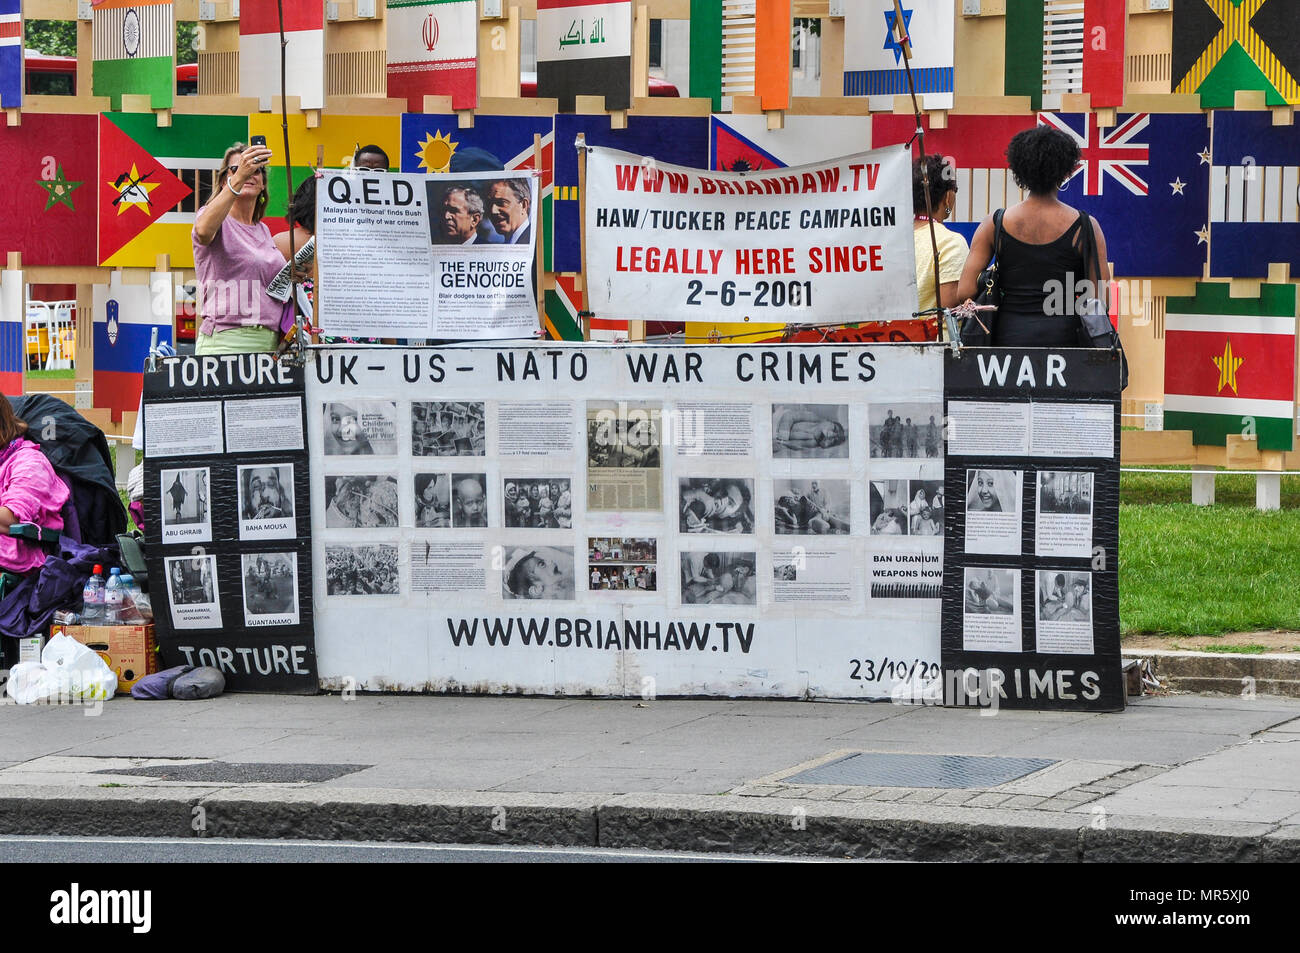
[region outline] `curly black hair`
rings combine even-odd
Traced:
[[[922,173],[925,164],[930,196],[930,209],[935,210],[939,209],[947,192],[957,189],[956,174],[955,167],[948,158],[939,154],[934,154],[915,159],[912,168],[912,181],[914,214],[921,215],[927,214],[927,208]]]
[[[1075,140],[1064,132],[1047,125],[1039,125],[1033,128],[1021,131],[1014,136],[1007,147],[1006,154],[1009,167],[1017,184],[1032,193],[1054,193],[1074,171],[1081,155],[1079,147]]]
[[[296,224],[302,226],[305,230],[314,233],[315,229],[316,199],[316,180],[314,175],[309,175],[297,188],[292,199],[287,216],[291,225]]]

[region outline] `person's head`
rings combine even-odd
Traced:
[[[819,481],[813,480],[810,485],[812,493],[817,493],[819,490]]]
[[[512,503],[518,500],[518,490],[513,481],[505,484],[505,498]]]
[[[838,446],[844,443],[847,438],[845,428],[837,421],[822,421],[817,433],[817,442],[818,446],[826,448]]]
[[[710,509],[703,500],[695,499],[688,504],[684,511],[684,515],[688,531],[696,531],[702,528],[711,514]]]
[[[1045,195],[1055,194],[1073,173],[1081,157],[1079,145],[1071,136],[1051,126],[1041,125],[1016,133],[1006,149],[1008,165],[1018,186],[1034,194]]]
[[[269,197],[266,168],[260,166],[248,179],[240,194],[242,198],[254,195],[252,217],[254,223],[260,222],[265,213]],[[227,189],[227,183],[230,177],[238,167],[246,146],[241,142],[236,142],[225,151],[210,200],[216,198],[223,189]]]
[[[997,500],[993,476],[992,472],[985,470],[976,470],[974,476],[973,490],[980,505],[986,508],[992,506]]]
[[[919,157],[913,162],[912,179],[914,214],[924,216],[927,212],[925,177],[928,179],[929,209],[936,219],[942,219],[951,215],[957,191],[956,169],[950,159],[938,154]]]
[[[361,432],[356,411],[348,405],[336,402],[330,404],[328,411],[330,432],[334,439],[342,443],[351,443],[355,441]]]
[[[716,578],[721,569],[721,560],[719,554],[715,553],[707,553],[702,560],[701,575],[707,578]]]
[[[475,518],[483,514],[486,506],[485,495],[482,484],[475,477],[463,477],[456,483],[456,493],[458,504],[463,515],[468,518]]]
[[[475,236],[479,224],[483,217],[484,207],[482,198],[475,192],[467,188],[453,187],[444,193],[439,214],[438,224],[441,235],[448,243],[461,244]]]
[[[531,501],[535,503],[539,501],[541,497],[540,485],[537,483],[532,483],[529,488],[529,496]]]
[[[282,496],[279,471],[277,467],[256,467],[246,471],[247,485],[246,498],[251,509],[255,510],[264,505],[280,508],[282,504]]]
[[[310,175],[299,185],[295,192],[289,207],[287,217],[292,225],[296,225],[313,234],[315,230],[316,200],[316,176]]]
[[[562,595],[565,584],[566,573],[558,555],[551,549],[539,549],[520,556],[507,572],[507,587],[511,593],[520,598],[539,599]]]
[[[0,404],[0,444],[6,446],[17,437],[27,435],[28,426],[26,422],[17,417],[8,399],[1,399]]]
[[[531,199],[530,185],[527,179],[512,178],[498,180],[491,183],[487,191],[488,215],[491,222],[498,233],[508,238],[528,224]]]
[[[742,588],[747,578],[753,574],[754,568],[752,563],[745,561],[740,561],[732,568],[733,582],[733,588],[739,589]]]
[[[1063,574],[1057,574],[1054,581],[1055,586],[1063,590],[1065,587],[1065,578]]]
[[[560,489],[559,484],[553,482],[549,486],[549,495],[552,500],[558,500],[560,496]]]
[[[378,171],[388,171],[390,167],[389,158],[384,149],[373,144],[358,147],[353,158],[353,167]]]

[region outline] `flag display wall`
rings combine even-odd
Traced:
[[[1015,708],[1112,711],[1123,709],[1125,697],[1120,665],[1118,573],[1119,440],[1119,361],[1108,350],[977,349],[945,353],[946,492],[942,638],[942,701],[947,704]]]
[[[165,359],[144,378],[145,512],[153,536],[148,555],[161,668],[182,664],[209,665],[222,669],[228,690],[314,694],[318,689],[313,625],[309,464],[305,435],[303,370],[274,360],[269,353]]]

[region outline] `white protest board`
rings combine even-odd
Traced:
[[[892,146],[818,164],[754,172],[713,172],[657,163],[632,154],[599,147],[588,148],[585,202],[585,268],[592,312],[600,316],[667,321],[709,321],[818,322],[908,319],[917,308],[911,186],[911,153],[906,146]]]
[[[337,170],[324,173],[318,184],[316,229],[320,283],[320,322],[325,334],[342,336],[488,340],[532,338],[539,332],[534,278],[538,183],[533,172],[502,172],[467,174],[394,174],[361,170]]]

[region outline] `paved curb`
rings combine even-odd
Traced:
[[[899,802],[819,802],[802,799],[688,795],[562,795],[376,790],[158,788],[99,789],[0,787],[0,833],[150,837],[192,836],[603,847],[930,861],[1108,862],[1125,861],[1208,862],[1300,862],[1300,827],[1255,823],[1108,816],[1105,829],[1094,829],[1092,813],[985,809]]]
[[[1123,649],[1123,658],[1149,658],[1156,675],[1170,688],[1199,693],[1218,693],[1242,696],[1244,691],[1253,690],[1255,694],[1300,697],[1300,653],[1252,655],[1180,651]]]

